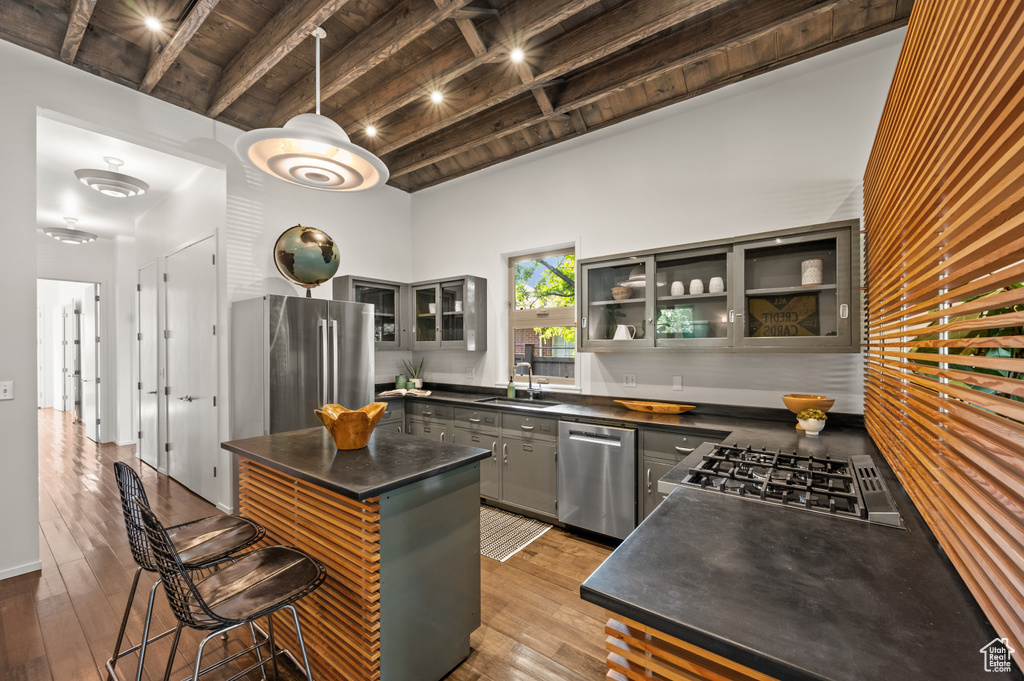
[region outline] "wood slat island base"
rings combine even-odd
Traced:
[[[776,679],[673,637],[653,628],[608,611],[609,618],[605,626],[607,655],[608,679],[616,681],[648,681],[652,679],[670,681],[776,681]]]
[[[479,462],[489,451],[443,443],[419,442],[397,435],[375,434],[366,449],[339,453],[323,429],[312,429],[224,443],[225,448],[237,454],[239,512],[267,527],[266,543],[296,546],[325,563],[329,574],[321,588],[296,603],[310,664],[317,681],[439,681],[470,655],[470,634],[480,626],[481,586],[479,547]],[[274,619],[277,643],[297,657],[300,653],[293,628],[283,615]]]

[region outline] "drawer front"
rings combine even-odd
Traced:
[[[451,419],[453,415],[453,408],[451,405],[417,401],[408,404],[407,411],[410,417],[424,420],[447,421]]]
[[[494,410],[480,410],[462,407],[459,407],[454,410],[454,422],[456,428],[470,430],[474,432],[484,432],[497,434],[501,424],[501,412]]]
[[[451,442],[450,435],[447,431],[448,429],[445,423],[440,423],[418,419],[410,419],[408,422],[408,434],[413,436],[420,437],[440,442]]]
[[[389,402],[381,419],[380,423],[382,424],[399,420],[404,420],[405,417],[404,404],[400,402]]]
[[[513,438],[502,440],[503,469],[502,474],[502,501],[553,516],[557,514],[556,500],[557,496],[556,445],[552,443]]]
[[[549,418],[543,418],[517,413],[503,412],[502,417],[502,432],[504,436],[521,438],[525,440],[537,439],[554,441],[557,437],[557,419]]]
[[[658,491],[658,480],[674,468],[673,464],[645,458],[642,463],[640,485],[640,493],[642,513],[642,519],[647,517],[667,495]]]
[[[678,462],[691,453],[697,447],[705,442],[719,442],[729,434],[722,431],[680,430],[676,432],[649,430],[644,429],[642,437],[643,457],[655,458]]]

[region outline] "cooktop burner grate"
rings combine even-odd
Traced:
[[[684,483],[741,497],[823,513],[898,526],[901,520],[870,457],[860,456],[844,459],[801,454],[716,444],[691,467]]]

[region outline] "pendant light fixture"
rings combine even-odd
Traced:
[[[47,235],[63,243],[74,244],[82,244],[94,241],[98,237],[94,234],[76,229],[74,225],[78,222],[78,218],[64,217],[67,227],[52,227],[44,230]]]
[[[85,185],[105,195],[117,198],[127,198],[144,194],[149,188],[148,184],[137,178],[119,172],[120,167],[124,165],[124,161],[114,157],[108,156],[103,159],[108,165],[108,170],[96,169],[80,169],[75,171],[75,175]]]
[[[327,191],[358,191],[373,188],[388,181],[389,173],[383,162],[374,154],[350,142],[349,137],[337,123],[320,113],[320,40],[327,35],[321,27],[312,33],[316,40],[316,113],[297,114],[280,128],[261,128],[242,134],[235,142],[236,152],[264,172],[277,178],[300,186]]]

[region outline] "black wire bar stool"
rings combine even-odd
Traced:
[[[178,620],[163,681],[169,681],[182,628],[186,626],[198,630],[211,631],[199,645],[191,679],[197,681],[200,675],[217,668],[251,651],[256,651],[258,662],[235,675],[228,681],[234,681],[259,667],[265,678],[267,662],[272,662],[276,679],[277,675],[277,657],[287,651],[275,651],[273,636],[273,620],[269,616],[284,609],[291,612],[307,679],[313,681],[297,612],[292,603],[311,593],[323,583],[327,574],[326,568],[319,561],[297,548],[284,546],[274,546],[256,549],[197,582],[177,551],[167,532],[150,509],[140,505],[139,510],[143,518],[153,557],[159,571],[170,606]],[[268,635],[266,640],[212,665],[205,669],[201,669],[204,648],[210,640],[235,628],[246,625],[252,626],[253,620],[268,616]],[[269,654],[266,660],[259,650],[263,642],[269,642]]]
[[[114,467],[131,553],[137,565],[112,657],[105,663],[109,679],[118,680],[115,670],[118,659],[138,651],[139,657],[135,681],[141,680],[147,646],[173,633],[173,628],[151,638],[149,634],[155,595],[162,581],[158,579],[151,589],[141,643],[125,651],[120,650],[140,576],[143,570],[155,573],[159,572],[151,553],[140,507],[150,508],[145,489],[136,471],[125,463],[115,462]],[[167,533],[179,553],[187,570],[209,573],[231,561],[235,555],[259,541],[265,535],[265,527],[243,517],[222,515],[199,519],[167,528]],[[255,643],[256,637],[255,628],[250,629]]]

